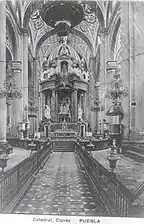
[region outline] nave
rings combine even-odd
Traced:
[[[97,198],[97,203],[95,203],[91,188],[90,188],[88,176],[84,172],[79,163],[77,156],[74,152],[53,152],[43,168],[37,175],[35,180],[13,213],[19,214],[56,215],[85,215],[98,216],[102,215],[102,206],[100,203],[99,197],[95,195],[98,199]]]

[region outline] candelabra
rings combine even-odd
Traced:
[[[11,100],[14,99],[18,99],[22,97],[22,95],[21,90],[18,89],[15,82],[14,77],[11,71],[11,69],[6,76],[6,79],[3,84],[3,88],[0,88],[0,98],[6,98],[6,103],[9,104],[10,104]]]
[[[120,77],[120,72],[121,71],[117,70],[115,75],[113,76],[114,78],[115,79],[111,81],[110,86],[111,84],[111,89],[107,89],[106,92],[105,97],[111,99],[113,101],[113,105],[109,108],[106,114],[106,115],[111,116],[121,116],[122,119],[123,115],[123,111],[121,103],[122,98],[125,98],[128,94],[128,88],[123,86],[123,83],[121,78]]]
[[[7,109],[7,125],[9,126],[10,124],[10,117],[9,106],[11,105],[11,101],[14,99],[18,99],[22,97],[22,92],[17,87],[14,79],[14,75],[12,70],[12,66],[9,65],[8,70],[7,68],[7,73],[6,78],[3,84],[3,87],[0,88],[0,97],[1,99],[4,98],[6,99]],[[9,127],[7,128],[9,129]],[[7,130],[9,131],[11,130]]]
[[[123,126],[121,123],[122,118],[123,120],[124,114],[121,102],[123,98],[127,97],[128,95],[128,88],[124,86],[122,80],[120,76],[120,70],[117,66],[117,68],[113,77],[114,79],[110,82],[111,89],[107,89],[106,92],[105,97],[110,99],[112,100],[112,104],[109,108],[106,114],[108,116],[115,116],[115,119],[117,116],[119,120],[118,123],[110,124],[110,136],[116,139],[116,143],[119,150],[121,147],[121,146],[123,135]]]

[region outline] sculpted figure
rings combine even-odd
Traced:
[[[78,120],[82,120],[83,111],[80,105],[78,107]]]
[[[45,106],[45,112],[44,110],[45,117],[46,119],[50,119],[51,118],[50,111],[50,106],[48,105]]]

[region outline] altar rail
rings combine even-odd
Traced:
[[[50,128],[50,132],[55,132],[57,130],[62,130],[63,128],[63,124],[61,123],[51,123]],[[78,124],[76,123],[68,123],[66,124],[67,126],[67,130],[79,131],[78,130]]]
[[[28,151],[29,147],[29,143],[30,144],[32,140],[31,139],[27,139],[13,138],[7,138],[8,143],[12,146],[14,147],[18,147],[20,148],[27,149]],[[47,143],[47,140],[41,140],[43,139],[39,140],[36,140],[36,139],[33,141],[36,145],[36,151],[38,151],[41,147],[42,145],[44,148]]]
[[[49,144],[45,144],[45,147],[44,147],[37,152],[36,152],[32,155],[14,167],[10,170],[8,170],[0,180],[0,213],[11,213],[26,191],[35,178],[35,176],[39,169],[43,167],[46,161],[47,161],[52,150],[52,145],[50,142]]]
[[[94,146],[94,147],[93,151],[100,150],[109,149],[107,148],[111,147],[112,143],[111,144],[112,140],[110,139],[94,139],[93,138],[92,143]],[[79,142],[87,148],[88,143],[89,145],[90,140],[91,139],[81,139]]]
[[[93,191],[99,194],[100,197],[108,216],[119,217],[127,217],[129,208],[132,202],[131,201],[133,197],[133,194],[118,180],[117,179],[115,175],[111,173],[105,168],[96,160],[91,156],[84,150],[83,150],[79,144],[77,144],[76,149],[76,151],[79,157],[81,165],[83,166],[90,179],[90,181],[93,187]]]

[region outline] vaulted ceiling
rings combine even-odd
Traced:
[[[97,47],[99,30],[102,29],[108,28],[111,23],[114,14],[117,9],[118,2],[117,4],[112,1],[86,1],[78,0],[79,3],[83,4],[85,15],[85,19],[77,26],[71,32],[68,37],[69,42],[69,46],[71,47],[88,62],[90,57],[95,55]],[[49,55],[59,44],[59,38],[56,34],[53,28],[47,25],[42,19],[40,15],[41,6],[50,0],[25,0],[19,1],[16,0],[11,2],[13,2],[13,6],[16,11],[16,15],[20,17],[19,20],[21,20],[21,24],[24,28],[28,28],[29,32],[29,47],[31,50],[32,54],[38,56],[41,62],[44,57]],[[22,11],[20,16],[18,8],[24,9],[19,11]]]

